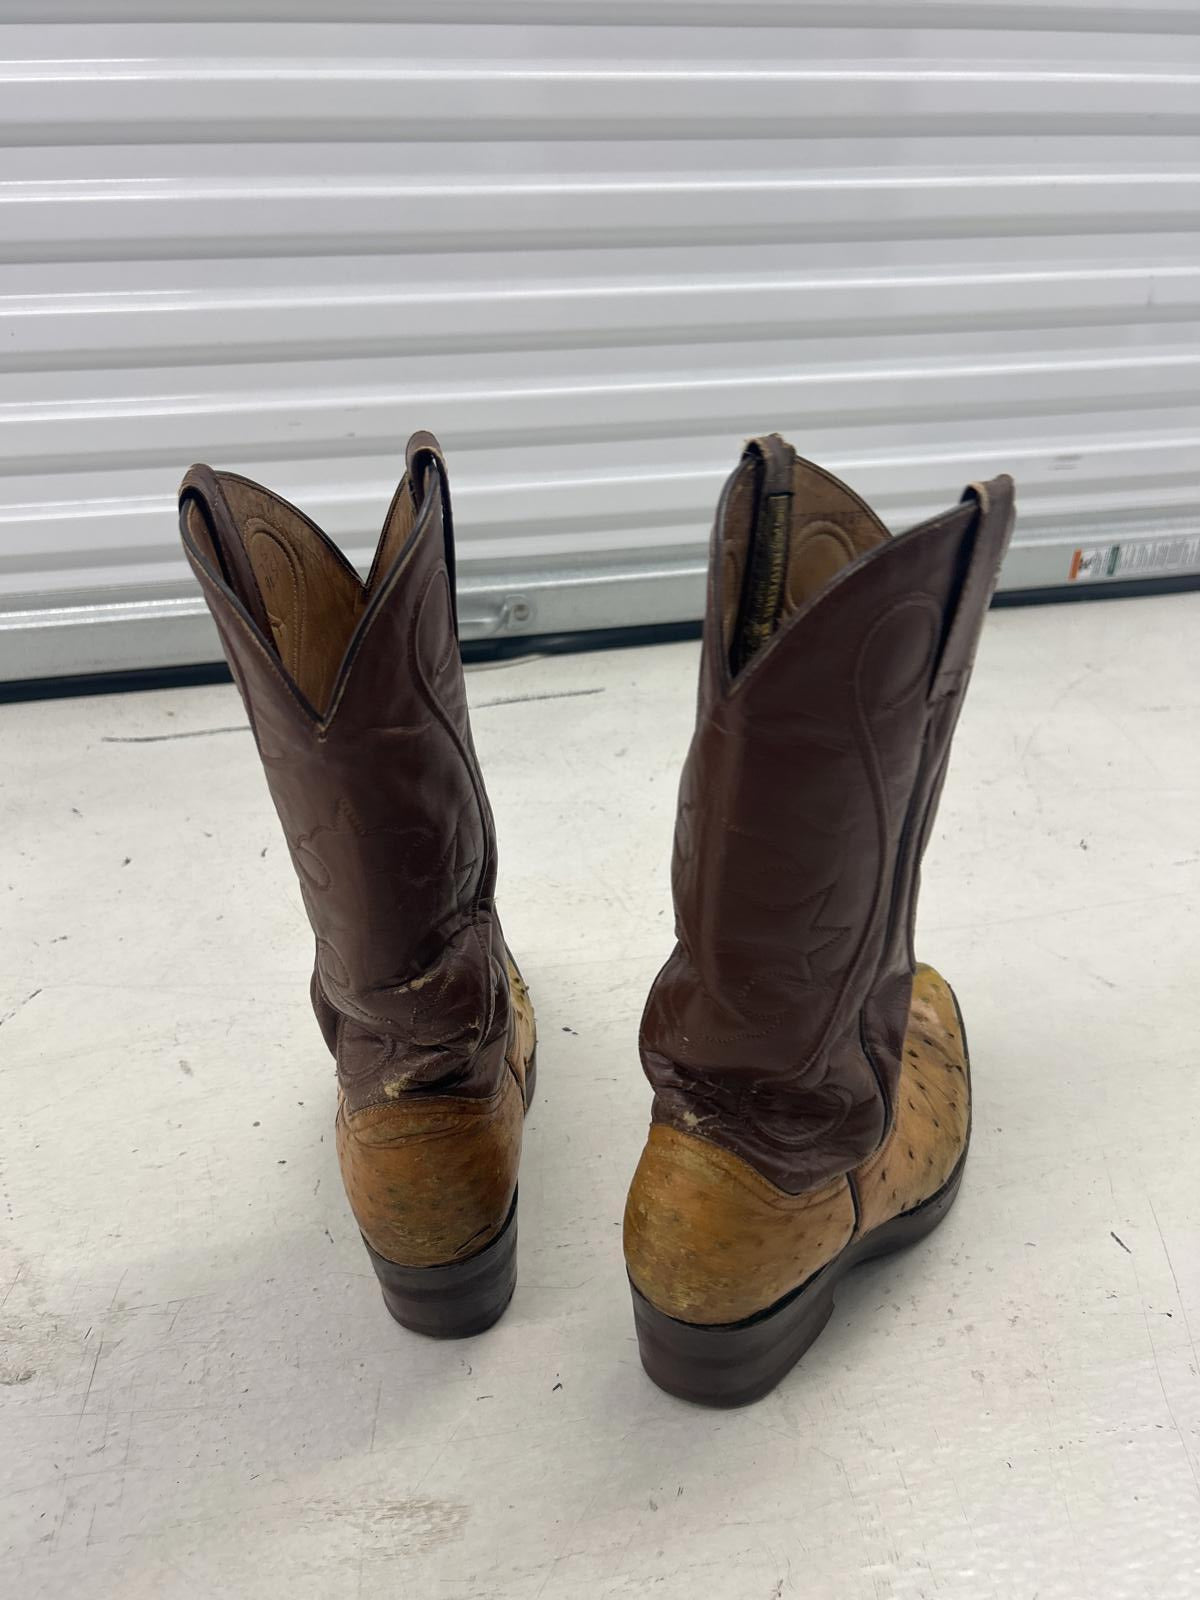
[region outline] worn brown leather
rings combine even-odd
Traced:
[[[507,1217],[514,1192],[524,1110],[515,1080],[507,1076],[494,1096],[484,1099],[475,1096],[407,1095],[394,1107],[370,1107],[350,1116],[340,1104],[336,1122],[336,1145],[345,1191],[363,1237],[377,1254],[396,1265],[415,1267],[439,1266],[462,1260],[486,1247],[499,1233]]]
[[[970,1122],[970,1093],[962,1028],[949,986],[932,967],[917,967],[898,1085],[896,1116],[889,1134],[874,1155],[847,1176],[795,1195],[768,1182],[752,1165],[716,1143],[661,1122],[653,1124],[629,1193],[624,1224],[625,1255],[630,1278],[640,1293],[660,1312],[691,1324],[710,1325],[739,1321],[768,1309],[835,1259],[848,1244],[930,1199],[950,1179],[966,1148]]]
[[[317,941],[311,996],[321,1030],[336,1058],[344,1129],[364,1116],[364,1138],[380,1143],[380,1126],[406,1096],[464,1097],[500,1106],[512,1078],[521,1098],[533,1028],[511,1003],[508,953],[495,909],[496,849],[492,818],[471,737],[457,636],[453,578],[453,536],[444,460],[433,437],[415,434],[366,584],[312,522],[269,490],[233,475],[194,466],[180,486],[180,521],[184,547],[214,617],[233,676],[241,692]],[[503,1222],[515,1181],[519,1131],[496,1202]]]
[[[1012,483],[1006,476],[970,487],[960,504],[895,539],[850,490],[774,436],[750,444],[723,492],[713,532],[696,727],[681,783],[673,862],[677,945],[651,988],[641,1028],[642,1060],[655,1093],[653,1120],[722,1145],[789,1194],[816,1188],[853,1169],[877,1151],[893,1120],[914,971],[912,927],[919,870],[980,630],[1013,522]],[[770,602],[747,629],[748,591]]]
[[[378,1255],[401,1266],[424,1267],[459,1261],[485,1248],[505,1224],[515,1191],[525,1105],[526,1069],[533,1049],[533,1017],[527,991],[513,967],[511,997],[517,1024],[510,1036],[508,1071],[491,1097],[400,1092],[387,1106],[370,1106],[351,1114],[341,1102],[336,1123],[337,1152],[345,1190],[364,1237]]]
[[[845,1176],[801,1195],[788,1194],[762,1177],[752,1166],[715,1143],[659,1122],[652,1126],[629,1193],[624,1217],[624,1249],[628,1273],[637,1290],[659,1310],[682,1321],[706,1325],[736,1322],[775,1303],[839,1254],[855,1233],[855,1202]]]

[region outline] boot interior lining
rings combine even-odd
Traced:
[[[401,481],[388,511],[374,561],[366,585],[366,596],[373,594],[384,576],[389,572],[411,535],[416,519],[417,510],[410,481],[407,474]]]
[[[298,687],[318,713],[326,712],[346,648],[368,598],[361,583],[298,512],[259,486],[223,477],[221,485],[250,563],[280,660]]]
[[[756,634],[766,640],[786,618],[821,592],[844,567],[891,537],[883,523],[849,488],[811,463],[797,457],[792,470],[791,502],[782,584],[776,609],[772,617],[757,619]],[[722,610],[723,646],[734,670],[746,663],[754,648],[738,650],[739,621],[744,625],[743,600],[756,540],[765,536],[757,464],[746,458],[740,468],[728,495],[723,526]]]
[[[407,476],[402,480],[390,506],[371,571],[365,585],[341,559],[318,529],[298,510],[259,485],[235,476],[205,472],[204,507],[194,498],[186,502],[187,527],[194,544],[219,571],[275,649],[284,668],[319,716],[328,712],[342,663],[356,628],[380,582],[388,574],[412,533],[417,514]]]

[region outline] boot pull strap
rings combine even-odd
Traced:
[[[459,636],[454,535],[448,474],[444,454],[438,440],[431,432],[420,430],[411,435],[406,448],[406,471],[418,514],[430,490],[430,473],[435,473],[440,493],[440,506],[444,548],[444,557],[448,578],[451,612],[456,641]]]
[[[1014,484],[1009,476],[1003,474],[991,480],[969,485],[961,497],[961,504],[973,504],[977,511],[967,536],[966,571],[937,671],[930,699],[935,701],[961,691],[972,667],[982,621],[991,601],[1014,522]]]
[[[783,605],[789,553],[796,455],[793,447],[777,433],[748,441],[741,460],[752,467],[755,475],[754,506],[747,544],[745,565],[730,653],[730,665],[735,675],[768,640],[779,626]]]
[[[759,487],[760,499],[781,494],[791,495],[793,491],[793,474],[796,458],[795,449],[780,435],[776,433],[748,440],[742,458],[755,462],[759,469]]]

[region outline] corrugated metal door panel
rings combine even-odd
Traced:
[[[1113,0],[1108,5],[1089,0],[736,0],[740,27],[752,25],[874,31],[950,28],[956,31],[1127,33],[1200,33],[1193,0]],[[337,14],[342,23],[382,22],[443,25],[453,23],[594,24],[602,18],[605,24],[688,26],[729,24],[729,0],[578,0],[346,0]],[[112,21],[151,21],[319,22],[329,20],[329,0],[106,0],[105,14]],[[96,0],[6,0],[5,17],[12,22],[95,22]]]
[[[0,46],[0,676],[11,678],[212,658],[215,644],[176,551],[172,488],[188,460],[205,457],[262,478],[305,505],[364,561],[412,426],[433,426],[450,448],[459,514],[464,630],[475,636],[685,618],[699,613],[704,544],[715,495],[743,434],[776,426],[843,472],[900,525],[943,505],[966,479],[1007,467],[1021,482],[1022,527],[1003,579],[1008,588],[1200,570],[1196,456],[1200,424],[1200,9],[1190,4],[743,4],[737,10],[671,0],[634,5],[277,0],[173,5],[135,1],[10,4]]]

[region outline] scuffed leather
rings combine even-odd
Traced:
[[[856,1205],[845,1177],[800,1195],[786,1193],[764,1179],[753,1167],[718,1145],[659,1122],[652,1127],[628,1196],[624,1220],[624,1250],[629,1276],[641,1294],[663,1313],[689,1323],[705,1325],[732,1323],[761,1311],[804,1282],[841,1252],[854,1234]]]
[[[722,1145],[787,1193],[813,1189],[851,1170],[877,1150],[892,1120],[914,970],[911,935],[918,872],[980,631],[1012,525],[1012,484],[1005,476],[971,489],[958,507],[862,554],[784,619],[774,636],[732,678],[724,634],[730,608],[724,552],[726,516],[744,493],[745,459],[725,488],[713,532],[696,728],[681,780],[672,872],[677,944],[651,989],[640,1030],[643,1065],[655,1092],[653,1120]]]
[[[410,1092],[403,1080],[390,1087],[389,1103],[351,1111],[341,1096],[336,1127],[337,1153],[346,1192],[364,1238],[378,1255],[401,1266],[427,1267],[463,1259],[485,1248],[503,1228],[514,1198],[535,1038],[533,1010],[525,984],[510,957],[508,967],[511,1003],[505,1072],[495,1093],[487,1097]]]
[[[522,1093],[514,1074],[505,1073],[496,1092],[488,1097],[408,1093],[391,1106],[371,1106],[352,1113],[341,1103],[336,1122],[337,1154],[347,1197],[364,1238],[380,1257],[403,1266],[426,1267],[462,1260],[486,1247],[504,1226],[515,1191],[524,1113]]]
[[[952,1175],[966,1148],[970,1126],[970,1089],[962,1029],[950,987],[931,967],[917,966],[904,1044],[895,1117],[889,1135],[873,1156],[849,1175],[795,1195],[771,1185],[755,1168],[721,1146],[661,1122],[653,1125],[631,1187],[625,1213],[624,1242],[629,1275],[638,1289],[660,1312],[697,1325],[729,1323],[763,1312],[802,1285],[855,1241],[933,1197]]]
[[[244,598],[227,579],[203,525],[224,475],[194,468],[180,489],[183,545],[215,619],[233,675],[241,691],[317,942],[312,1001],[324,1037],[335,1052],[345,1113],[393,1103],[402,1089],[491,1098],[502,1088],[511,1018],[506,948],[493,903],[496,869],[495,830],[471,738],[451,590],[452,553],[444,470],[434,441],[421,442],[421,456],[398,489],[371,577],[354,600],[355,622],[335,675],[323,669],[316,681],[329,686],[329,703],[318,710],[301,691],[264,626],[252,576],[243,576]],[[289,517],[324,539],[295,509],[252,484],[255,514]],[[290,662],[306,643],[273,622]],[[289,540],[289,559],[303,563],[306,553]],[[314,566],[328,567],[328,554],[319,548]]]

